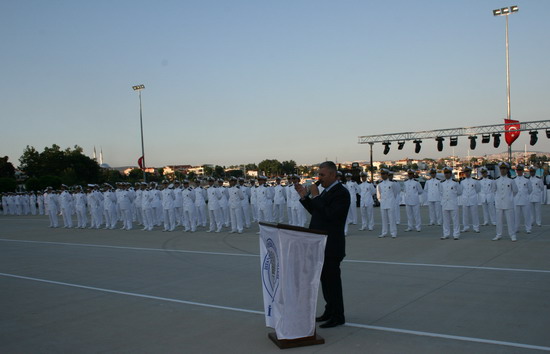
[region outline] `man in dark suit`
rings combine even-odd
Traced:
[[[350,195],[348,191],[340,182],[338,178],[336,165],[330,161],[325,161],[318,168],[319,181],[324,189],[320,194],[317,185],[312,184],[308,192],[305,187],[299,184],[295,186],[296,190],[301,197],[300,202],[312,216],[309,228],[328,232],[328,236],[325,251],[325,257],[321,277],[323,295],[326,302],[325,310],[322,316],[315,318],[319,322],[325,322],[319,326],[325,328],[334,327],[345,323],[344,309],[340,271],[340,264],[345,256],[345,236],[344,231],[350,204]]]

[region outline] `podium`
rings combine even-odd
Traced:
[[[281,349],[320,344],[324,344],[324,339],[316,334],[315,319],[318,293],[327,237],[326,232],[313,230],[284,224],[275,224],[260,222],[260,247],[261,275],[266,326],[275,329],[275,332],[269,333],[268,337]]]

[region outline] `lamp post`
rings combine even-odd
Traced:
[[[493,10],[493,16],[505,16],[506,20],[505,41],[506,39],[506,66],[507,88],[507,119],[511,119],[511,111],[510,88],[510,76],[509,53],[509,20],[508,18],[510,14],[515,13],[519,11],[519,6],[512,6]],[[511,162],[511,157],[512,153],[511,146],[508,147],[509,162]]]
[[[140,119],[141,139],[142,157],[143,175],[143,179],[145,183],[146,181],[145,161],[144,152],[144,143],[143,132],[142,111],[142,107],[141,92],[145,87],[142,83],[141,85],[137,85],[133,86],[132,87],[134,91],[138,91],[139,96],[140,114]]]

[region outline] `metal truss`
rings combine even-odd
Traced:
[[[398,141],[404,141],[430,139],[450,137],[473,136],[480,135],[501,134],[506,132],[506,126],[509,124],[496,124],[494,125],[489,125],[472,127],[432,130],[428,131],[409,132],[363,136],[359,136],[358,144],[367,144],[382,143]],[[517,131],[533,131],[546,129],[550,129],[550,120],[542,120],[540,121],[535,121],[515,123],[508,125],[513,125],[520,124],[520,129],[514,129]]]

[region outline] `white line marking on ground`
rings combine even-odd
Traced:
[[[135,297],[176,303],[201,307],[225,310],[262,315],[265,312],[240,308],[216,305],[176,299],[122,291],[82,285],[63,282],[5,273],[0,273],[0,276],[57,285],[108,293]],[[355,323],[345,323],[346,326],[351,327],[381,331],[421,336],[462,341],[513,347],[546,351],[550,351],[550,347],[511,342],[502,341],[479,338],[459,336],[444,334],[403,329],[368,325]]]
[[[2,239],[1,239],[0,242],[28,243],[35,244],[58,245],[66,246],[104,248],[129,250],[142,251],[167,252],[194,254],[230,256],[253,257],[260,257],[256,254],[234,253],[199,251],[169,249],[147,248],[105,245],[93,244],[73,243],[42,241]],[[524,272],[531,273],[535,273],[550,274],[550,270],[514,268],[485,267],[481,266],[454,265],[419,263],[380,261],[358,260],[349,259],[342,262],[347,263],[354,263],[377,264],[385,265],[410,266],[444,268],[481,270],[496,271]]]

